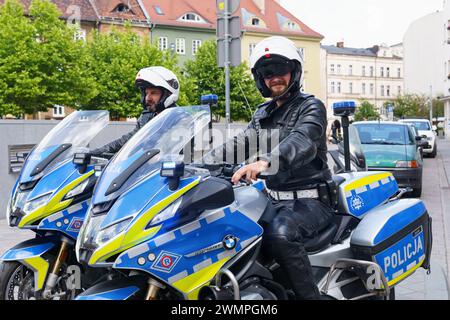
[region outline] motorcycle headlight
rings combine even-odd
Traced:
[[[133,217],[131,217],[127,219],[111,226],[103,230],[99,231],[95,239],[95,243],[99,245],[106,243],[121,233],[129,224]]]
[[[96,177],[92,176],[91,177],[87,179],[77,186],[70,191],[66,194],[63,200],[67,200],[75,197],[83,193],[90,184],[91,186],[94,181]]]
[[[32,212],[46,204],[51,197],[53,193],[49,193],[40,197],[27,202],[24,207],[23,209],[23,213],[28,214]]]
[[[178,210],[182,202],[182,197],[167,207],[153,218],[149,225],[151,227],[153,227],[165,221],[174,217]]]

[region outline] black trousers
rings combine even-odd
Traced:
[[[332,223],[334,223],[334,214],[331,208],[318,200],[314,199],[297,199],[299,200],[274,202],[275,209],[277,213],[273,220],[266,228],[263,240],[263,250],[277,261],[290,283],[297,299],[315,300],[320,298],[320,294],[314,279],[310,262],[306,251],[304,245],[305,240],[313,238],[322,230],[326,228]]]

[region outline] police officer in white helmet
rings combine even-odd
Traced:
[[[304,73],[302,57],[293,42],[283,37],[270,37],[260,42],[255,48],[251,57],[251,67],[257,87],[263,96],[272,100],[261,105],[255,113],[247,131],[254,130],[258,136],[263,129],[279,130],[280,142],[278,146],[274,146],[269,154],[259,157],[259,160],[243,167],[234,174],[232,181],[237,184],[244,177],[247,181],[256,180],[259,174],[269,171],[272,164],[278,162],[280,170],[266,179],[267,189],[276,209],[277,214],[266,228],[263,243],[266,252],[278,262],[282,272],[288,279],[287,283],[292,287],[296,299],[320,299],[320,294],[315,281],[305,245],[308,240],[313,240],[323,230],[327,230],[334,222],[334,216],[331,204],[320,190],[324,183],[332,179],[327,162],[327,145],[326,140],[327,118],[325,105],[313,96],[301,93]],[[236,143],[242,144],[245,139],[235,139]]]
[[[141,103],[143,110],[137,122],[135,129],[131,132],[112,142],[104,146],[91,151],[90,155],[114,154],[118,152],[122,147],[135,133],[152,119],[167,108],[177,107],[176,103],[179,97],[180,89],[180,85],[177,77],[172,71],[160,66],[141,69],[136,76],[135,84],[141,91]]]

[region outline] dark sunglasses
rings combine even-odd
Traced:
[[[289,64],[273,64],[265,66],[264,66],[257,69],[257,73],[262,77],[265,79],[270,79],[276,76],[283,76],[291,72],[291,68]]]

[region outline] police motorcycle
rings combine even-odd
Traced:
[[[180,150],[207,125],[210,115],[208,108],[200,106],[166,110],[134,136],[106,167],[100,177],[76,246],[79,262],[94,267],[110,267],[121,272],[123,277],[97,284],[78,296],[76,300],[131,300],[136,299],[159,300],[262,300],[290,299],[289,283],[284,280],[280,267],[260,251],[264,224],[269,222],[274,212],[265,192],[262,181],[252,185],[243,184],[234,187],[229,181],[233,171],[230,167],[210,168],[185,164],[179,161]],[[420,268],[430,269],[431,240],[431,220],[422,201],[415,199],[400,199],[402,195],[392,174],[384,172],[350,172],[350,157],[345,156],[345,172],[335,176],[330,193],[336,207],[336,223],[321,232],[318,237],[306,243],[317,284],[324,296],[340,300],[346,299],[393,298],[393,288]],[[355,109],[342,107],[336,113],[348,117]],[[347,155],[350,149],[348,140],[344,145]]]
[[[73,156],[78,151],[84,151],[93,138],[109,124],[109,113],[105,111],[77,111],[67,117],[51,130],[29,154],[13,189],[7,209],[7,219],[9,226],[33,231],[36,235],[34,239],[22,242],[4,253],[0,258],[0,300],[71,299],[83,289],[94,284],[105,271],[98,269],[84,269],[77,263],[74,249],[76,240],[89,206],[96,179],[93,165],[105,163],[107,159],[93,158],[90,165],[79,165],[73,162]]]

